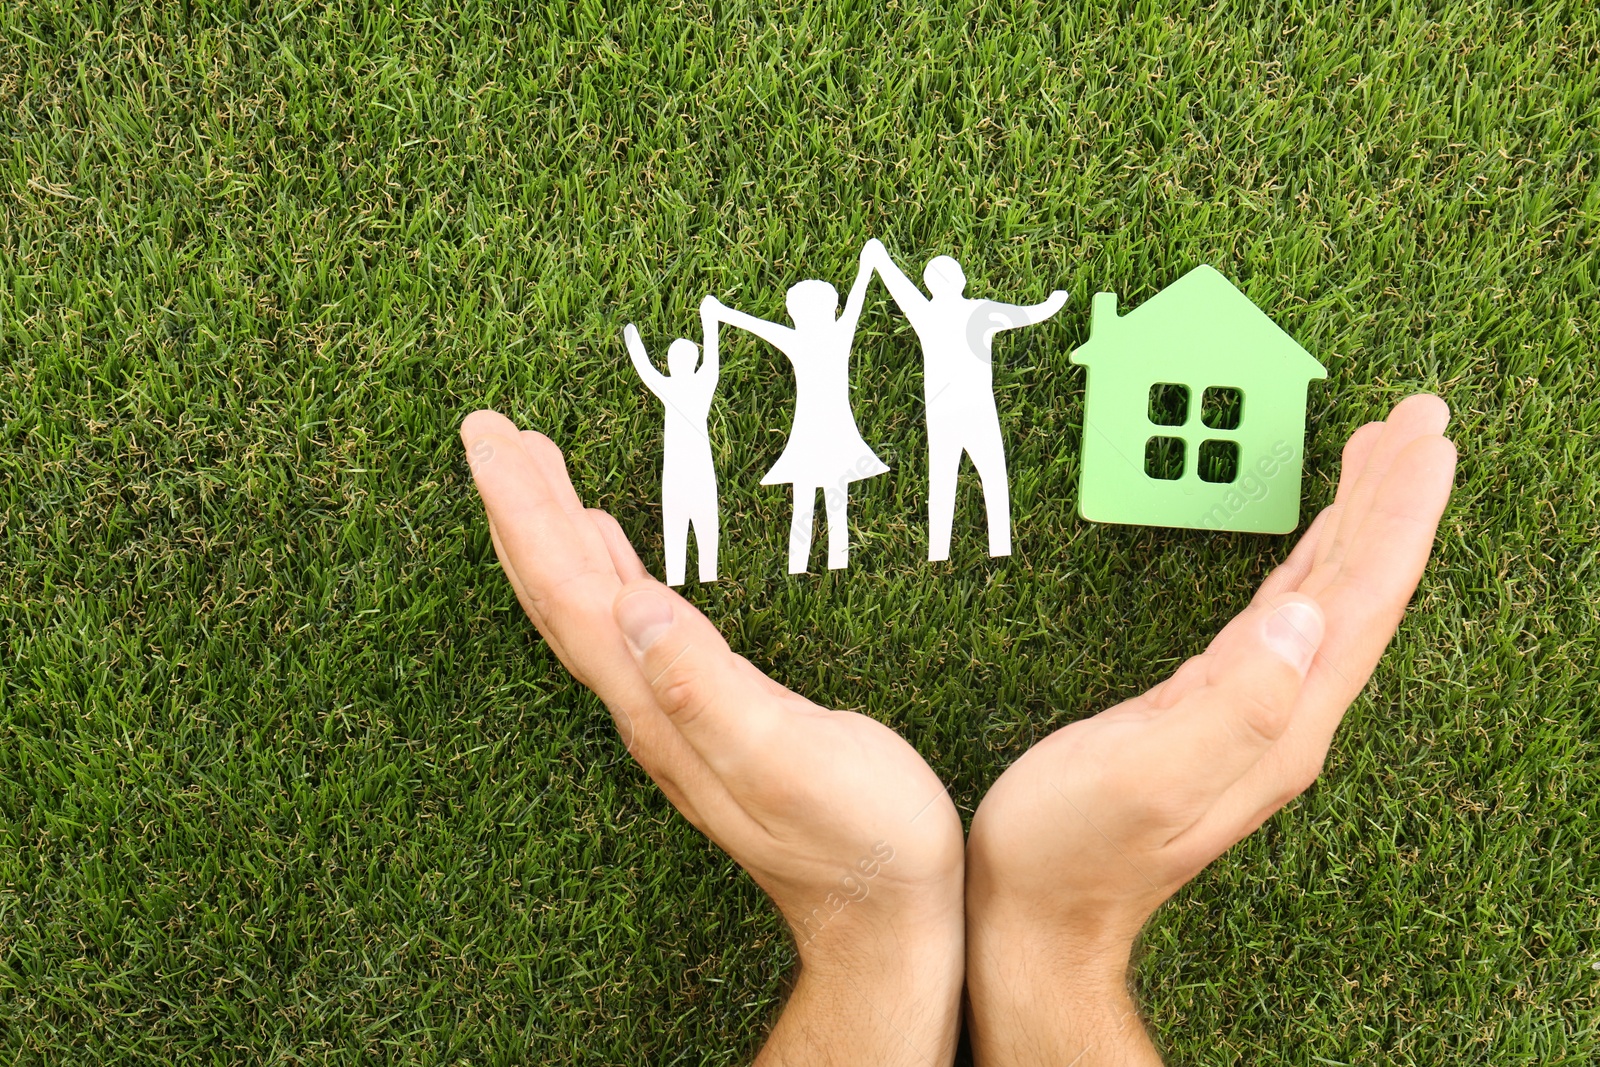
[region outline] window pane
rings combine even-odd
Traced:
[[[1181,438],[1156,436],[1147,441],[1145,464],[1145,473],[1151,478],[1163,480],[1174,480],[1180,478],[1184,469],[1184,449],[1185,443]]]
[[[1198,472],[1201,480],[1214,483],[1232,483],[1238,478],[1238,447],[1236,442],[1221,440],[1207,440],[1200,445],[1198,460]]]
[[[1240,424],[1242,415],[1242,393],[1239,389],[1231,387],[1210,387],[1204,391],[1202,399],[1202,421],[1207,428],[1229,430],[1237,429]]]
[[[1157,383],[1151,387],[1148,418],[1151,423],[1162,426],[1180,426],[1187,422],[1190,392],[1188,386],[1171,383]]]

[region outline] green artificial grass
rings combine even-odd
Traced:
[[[613,18],[588,1],[520,14],[477,3],[61,5],[15,0],[0,18],[0,1062],[21,1064],[744,1063],[780,1003],[793,948],[757,887],[672,811],[524,620],[497,566],[455,431],[466,412],[491,405],[560,442],[584,497],[613,511],[658,573],[660,408],[628,368],[620,328],[637,321],[652,353],[697,329],[702,294],[775,318],[788,283],[813,275],[847,286],[864,238],[878,235],[909,270],[942,252],[963,262],[974,294],[1031,302],[1067,288],[1068,310],[997,345],[996,394],[1009,447],[1016,553],[988,558],[975,476],[964,470],[952,561],[926,563],[924,443],[915,337],[876,285],[854,350],[854,394],[863,435],[895,470],[855,486],[849,570],[787,577],[788,489],[757,484],[784,445],[794,384],[777,352],[729,330],[712,428],[724,508],[723,582],[685,590],[754,663],[820,703],[861,709],[901,730],[947,781],[964,814],[1031,740],[1153,684],[1236,612],[1291,539],[1089,525],[1074,515],[1084,373],[1067,362],[1099,289],[1131,308],[1198,263],[1216,265],[1330,369],[1310,393],[1305,517],[1330,499],[1343,438],[1417,388],[1446,396],[1463,460],[1436,554],[1398,639],[1337,738],[1322,781],[1180,893],[1148,928],[1138,983],[1152,1030],[1175,1064],[1589,1064],[1600,1060],[1600,759],[1597,755],[1596,166],[1600,16],[1590,4],[1420,3],[908,6],[634,5]]]

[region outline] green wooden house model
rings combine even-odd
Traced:
[[[1117,314],[1115,294],[1099,293],[1093,299],[1089,339],[1072,353],[1072,362],[1088,367],[1078,509],[1084,518],[1098,522],[1284,534],[1298,526],[1308,382],[1326,377],[1326,369],[1211,266],[1199,266],[1125,316]]]

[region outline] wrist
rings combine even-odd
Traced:
[[[1132,951],[1145,916],[1140,911],[1057,892],[1014,894],[1005,883],[989,881],[969,860],[966,943],[966,985],[970,1030],[977,1059],[987,1067],[1041,1062],[1160,1064],[1143,1031],[1129,983]]]
[[[1069,930],[972,912],[968,924],[966,985],[969,1028],[976,1060],[990,1067],[1056,1062],[1089,1067],[1096,1064],[1161,1064],[1145,1034],[1130,986],[1131,938],[1108,930],[1089,938]]]
[[[799,945],[800,967],[785,1010],[757,1064],[869,1063],[889,1067],[949,1064],[954,1056],[959,1032],[964,965],[964,929],[958,900],[953,915],[914,915],[914,908],[879,916],[854,916],[855,922],[845,922],[843,916]],[[823,1053],[823,1047],[850,1050],[849,1058],[836,1059]]]
[[[1055,988],[1070,988],[1087,994],[1106,995],[1125,990],[1137,930],[1129,933],[1119,926],[1059,923],[1028,909],[999,907],[969,908],[966,933],[968,968],[996,976],[1027,976],[1028,980]]]
[[[947,990],[960,991],[965,955],[965,922],[959,895],[946,902],[874,902],[882,906],[869,911],[864,906],[853,915],[849,906],[834,914],[825,909],[812,911],[796,923],[791,918],[802,973],[825,979],[844,978],[881,987],[934,994]]]
[[[1097,884],[1045,872],[1041,878],[1028,868],[993,854],[986,838],[975,829],[968,847],[965,893],[968,936],[994,941],[1019,939],[1047,945],[1050,952],[1080,969],[1090,966],[1122,972],[1137,936],[1160,901],[1118,885],[1099,888]]]

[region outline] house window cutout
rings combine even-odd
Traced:
[[[1145,453],[1145,472],[1151,479],[1166,480],[1175,480],[1181,477],[1184,469],[1185,451],[1185,443],[1183,439],[1174,437],[1153,436],[1147,442]]]
[[[1200,447],[1198,457],[1198,472],[1202,481],[1225,484],[1234,482],[1238,478],[1239,468],[1239,449],[1236,442],[1225,440],[1205,440]]]
[[[1239,427],[1242,416],[1242,393],[1238,388],[1217,386],[1208,388],[1203,392],[1201,413],[1204,426],[1214,429],[1234,430]]]
[[[1187,422],[1190,396],[1189,386],[1171,383],[1157,383],[1150,388],[1148,418],[1152,424],[1160,426],[1182,426]]]

